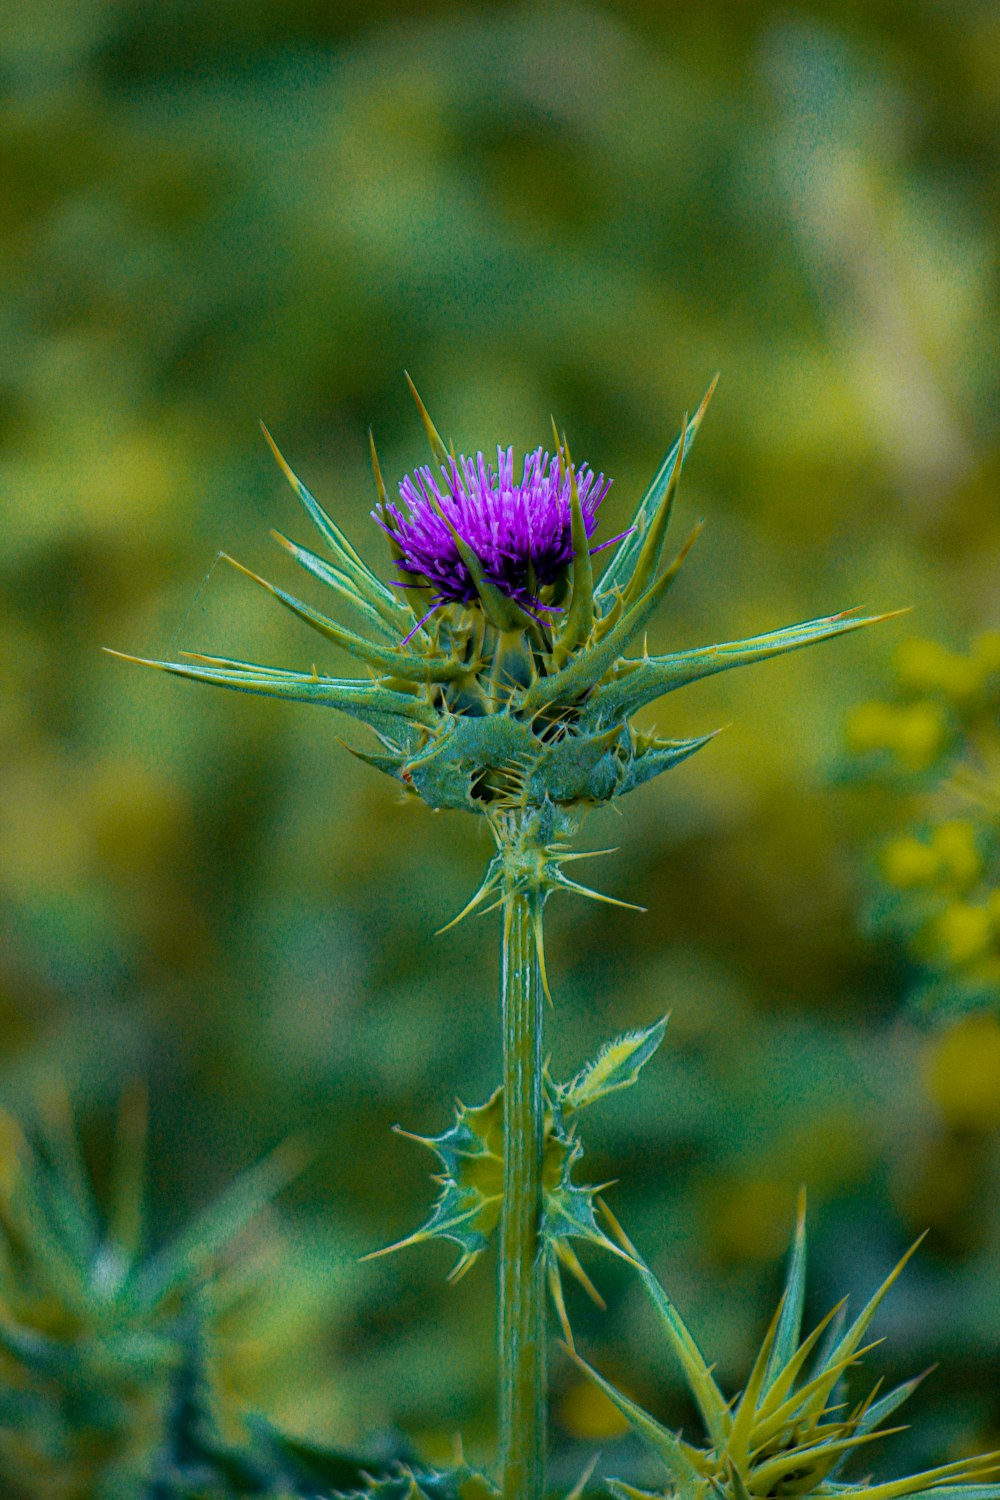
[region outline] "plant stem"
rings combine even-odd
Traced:
[[[542,1500],[546,1441],[545,1281],[539,1234],[542,1200],[543,1126],[542,1065],[543,988],[536,942],[536,926],[544,896],[540,885],[509,873],[505,886],[503,912],[502,997],[504,1114],[504,1190],[500,1234],[499,1300],[499,1366],[500,1444],[503,1500]],[[522,852],[529,833],[524,824],[519,831]]]

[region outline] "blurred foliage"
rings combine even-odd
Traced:
[[[144,1096],[134,1090],[123,1100],[106,1216],[102,1215],[65,1098],[54,1092],[40,1122],[40,1141],[33,1146],[10,1117],[0,1116],[2,1179],[0,1186],[0,1467],[11,1500],[76,1500],[134,1494],[148,1476],[150,1451],[163,1441],[162,1428],[174,1385],[188,1366],[188,1348],[196,1329],[209,1332],[223,1362],[237,1361],[260,1283],[268,1268],[240,1236],[302,1164],[300,1151],[291,1146],[279,1149],[230,1185],[218,1201],[154,1254],[147,1254]]]
[[[885,842],[880,861],[883,888],[872,904],[873,925],[897,932],[906,942],[914,962],[913,1004],[944,1018],[977,1008],[1000,1006],[1000,630],[981,635],[967,652],[949,651],[934,642],[911,638],[899,651],[896,699],[859,704],[849,719],[850,746],[861,758],[858,769],[896,789],[895,817],[910,824]],[[981,1023],[962,1032],[980,1038],[961,1073],[964,1102],[957,1105],[975,1122],[974,1094],[993,1095],[999,1075],[994,1059],[1000,1030]],[[976,1069],[990,1079],[984,1090],[977,1090],[974,1080]],[[995,1105],[987,1104],[986,1125],[1000,1119]]]
[[[553,409],[578,455],[615,476],[604,534],[612,534],[716,368],[723,376],[680,510],[710,525],[649,642],[654,651],[743,635],[852,603],[917,606],[917,632],[951,646],[997,628],[997,188],[1000,20],[993,4],[722,0],[681,11],[645,0],[343,3],[84,0],[8,9],[0,33],[0,155],[5,187],[0,243],[0,478],[6,498],[1,572],[0,1101],[22,1119],[59,1076],[79,1103],[84,1154],[99,1177],[118,1094],[133,1075],[150,1079],[153,1252],[275,1141],[308,1126],[319,1136],[317,1163],[283,1195],[282,1255],[223,1396],[308,1439],[353,1448],[394,1422],[436,1462],[448,1463],[457,1429],[476,1463],[491,1451],[490,1266],[447,1288],[445,1249],[359,1265],[358,1256],[418,1222],[429,1201],[422,1170],[387,1130],[397,1118],[429,1136],[444,1128],[455,1096],[486,1098],[497,1082],[492,919],[431,938],[475,888],[488,852],[471,818],[426,816],[341,753],[333,722],[131,674],[99,653],[104,644],[151,655],[205,647],[310,667],[295,624],[262,617],[250,587],[212,567],[219,548],[270,565],[266,527],[292,525],[295,506],[255,432],[258,415],[355,541],[370,527],[365,427],[374,424],[387,477],[423,456],[400,372],[409,367],[441,423],[465,445],[544,442]],[[914,1469],[997,1444],[1000,1382],[1000,1043],[986,1013],[928,1035],[904,1005],[918,971],[894,937],[863,922],[872,840],[914,828],[896,790],[829,784],[849,705],[883,698],[900,625],[841,646],[703,685],[656,716],[677,737],[734,721],[697,763],[638,793],[625,819],[594,819],[594,845],[621,845],[605,888],[649,907],[648,917],[555,907],[549,955],[555,1076],[607,1037],[673,1011],[670,1042],[626,1101],[610,1102],[587,1136],[595,1179],[619,1178],[612,1202],[731,1385],[747,1366],[774,1293],[797,1185],[813,1196],[816,1307],[871,1282],[927,1223],[931,1240],[881,1319],[904,1373],[939,1358],[942,1371],[913,1398],[914,1430],[886,1444],[886,1470]],[[607,1314],[570,1295],[572,1320],[600,1368],[665,1423],[692,1416],[676,1370],[658,1357],[628,1268],[590,1262]],[[627,1478],[639,1451],[555,1351],[554,1476],[571,1485],[593,1440],[606,1468]]]

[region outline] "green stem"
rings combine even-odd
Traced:
[[[500,1436],[503,1500],[540,1500],[544,1492],[546,1429],[545,1281],[539,1234],[542,1198],[543,1124],[542,1067],[543,988],[536,942],[536,924],[544,894],[539,886],[522,878],[505,882],[502,988],[504,1119],[504,1190],[500,1234],[499,1302],[500,1373],[499,1378]]]

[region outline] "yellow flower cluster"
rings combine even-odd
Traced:
[[[964,1018],[944,1032],[931,1037],[925,1055],[925,1077],[928,1092],[947,1124],[958,1130],[984,1131],[1000,1126],[1000,1021],[992,1015],[976,1014]]]
[[[966,718],[985,709],[996,692],[1000,668],[1000,631],[990,631],[976,638],[967,654],[952,651],[933,641],[911,638],[898,651],[896,665],[902,701],[873,701],[859,705],[850,716],[848,727],[849,746],[855,753],[890,752],[904,769],[917,772],[930,770],[961,735]]]
[[[948,739],[948,722],[944,710],[935,702],[923,701],[912,704],[897,705],[879,701],[874,701],[857,706],[851,715],[848,726],[849,745],[856,752],[889,751],[895,755],[903,766],[914,771],[928,770],[937,760],[946,747]]]
[[[988,1002],[1000,1003],[1000,795],[1000,644],[1000,630],[981,635],[964,654],[929,640],[905,641],[896,659],[898,689],[892,701],[864,703],[853,712],[847,732],[851,749],[881,767],[921,777],[905,784],[907,813],[920,823],[888,840],[880,851],[880,872],[892,895],[880,909],[894,927],[906,935],[911,954],[924,973],[920,983],[924,1003],[956,1012]]]

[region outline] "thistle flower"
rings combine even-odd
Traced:
[[[371,676],[352,679],[195,654],[178,661],[144,662],[175,674],[250,693],[323,704],[358,719],[376,733],[378,748],[354,752],[435,808],[455,808],[488,815],[556,806],[570,823],[586,808],[620,797],[706,746],[712,734],[677,741],[636,730],[631,717],[643,706],[696,680],[858,629],[876,618],[851,610],[745,640],[658,656],[630,656],[674,580],[699,527],[665,568],[660,561],[682,469],[712,393],[711,389],[659,467],[625,532],[609,564],[595,581],[590,544],[610,481],[586,466],[575,468],[565,437],[556,436],[555,455],[536,449],[515,483],[512,450],[498,448],[496,465],[460,456],[446,446],[419,398],[413,391],[442,481],[427,467],[402,480],[399,502],[389,501],[373,442],[372,458],[377,494],[375,518],[388,537],[398,575],[389,583],[378,578],[270,442],[275,456],[327,546],[328,559],[279,534],[278,540],[306,571],[333,590],[366,627],[364,633],[346,627],[247,570],[241,570],[327,641],[352,655]]]
[[[443,493],[430,467],[420,467],[401,481],[398,491],[407,508],[405,512],[394,502],[379,503],[371,514],[401,551],[396,565],[405,576],[399,586],[427,591],[433,598],[421,625],[438,607],[446,603],[473,604],[478,598],[476,583],[459,549],[457,537],[462,539],[480,561],[485,579],[530,614],[554,613],[557,607],[543,602],[540,592],[564,579],[573,557],[572,494],[575,479],[587,540],[597,527],[597,510],[610,484],[585,466],[572,476],[557,458],[539,448],[525,457],[521,481],[515,481],[513,448],[498,448],[495,467],[479,452],[473,460],[462,455],[441,466]]]

